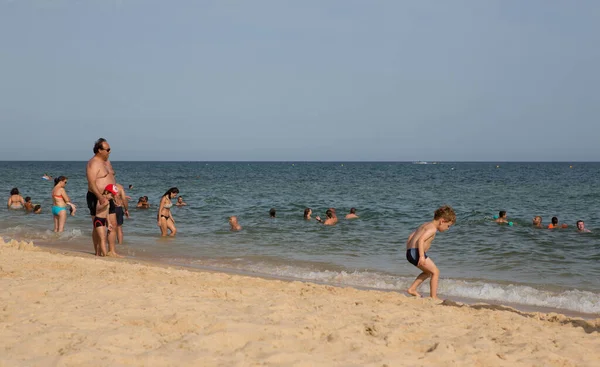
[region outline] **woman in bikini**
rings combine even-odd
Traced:
[[[162,197],[160,201],[157,218],[157,224],[161,231],[161,236],[168,236],[168,230],[171,230],[170,236],[175,236],[177,231],[173,217],[171,212],[171,208],[173,204],[171,200],[175,198],[179,194],[179,190],[175,187],[168,190]]]
[[[63,232],[66,221],[67,215],[67,206],[71,206],[71,215],[75,215],[76,208],[75,205],[70,202],[70,199],[66,192],[65,187],[68,181],[66,176],[60,176],[54,179],[55,185],[52,191],[52,195],[53,205],[51,209],[53,215],[54,223],[54,232]]]
[[[23,198],[19,193],[19,192],[18,188],[13,188],[10,193],[10,194],[7,205],[9,209],[22,209],[24,206],[25,202]]]

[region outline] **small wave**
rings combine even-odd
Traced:
[[[24,241],[28,241],[41,240],[45,241],[52,240],[61,240],[59,241],[69,240],[82,237],[84,233],[79,229],[68,229],[61,233],[55,233],[54,231],[47,229],[41,229],[23,225],[17,225],[19,226],[10,227],[3,230],[0,235],[9,238],[18,239]]]
[[[600,294],[587,291],[573,290],[568,290],[556,292],[538,289],[525,285],[503,284],[481,281],[468,281],[453,279],[441,279],[439,293],[448,297],[458,297],[542,307],[546,307],[567,310],[591,314],[600,313]],[[310,269],[291,265],[277,265],[262,263],[232,262],[224,263],[215,261],[199,260],[194,263],[203,266],[208,266],[216,268],[227,268],[239,271],[290,279],[296,279],[328,284],[404,292],[413,281],[414,277],[405,277],[368,271],[339,271]],[[421,293],[426,294],[430,291],[426,281],[421,289]]]

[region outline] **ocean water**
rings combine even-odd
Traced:
[[[116,249],[130,258],[149,259],[169,264],[313,281],[337,285],[404,291],[420,271],[405,260],[405,240],[417,226],[432,219],[434,210],[445,203],[453,206],[459,220],[448,232],[438,234],[428,253],[441,270],[440,296],[450,298],[468,298],[600,315],[600,229],[598,183],[600,176],[600,163],[460,163],[416,164],[400,162],[113,162],[119,184],[135,186],[126,192],[131,198],[131,218],[124,223],[125,243]],[[0,237],[33,240],[36,244],[92,253],[91,222],[85,203],[86,190],[85,162],[0,162],[0,189],[7,201],[11,188],[18,187],[23,196],[30,196],[44,208],[39,215],[4,209],[0,210]],[[75,217],[68,217],[65,233],[55,235],[50,211],[52,183],[40,179],[45,172],[53,176],[68,175],[67,192],[79,209]],[[156,222],[157,206],[161,195],[172,186],[178,187],[188,206],[172,208],[179,234],[174,238],[161,238]],[[324,216],[327,207],[335,207],[341,222],[335,227],[326,227],[314,221],[303,221],[304,207],[313,208],[313,215]],[[553,215],[570,226],[566,230],[532,229],[531,219],[540,214],[545,225]],[[501,210],[506,210],[514,226],[498,225],[491,220]],[[236,214],[243,228],[242,232],[229,232],[227,217]],[[151,206],[148,210],[136,209],[137,197],[148,195]],[[581,218],[592,233],[577,233],[574,223]],[[360,219],[346,220],[342,217],[354,206]],[[272,207],[277,209],[277,217],[271,220],[267,211]],[[429,293],[427,281],[420,292]]]

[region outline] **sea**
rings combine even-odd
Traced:
[[[130,197],[130,216],[123,225],[125,240],[116,250],[127,258],[198,269],[205,269],[350,287],[404,292],[420,271],[406,261],[406,239],[420,224],[433,219],[434,210],[445,204],[451,205],[457,213],[457,222],[449,231],[437,234],[428,253],[441,271],[439,293],[442,298],[511,305],[521,309],[530,308],[595,317],[600,316],[600,163],[582,162],[257,162],[115,162],[116,177]],[[10,189],[17,187],[23,197],[30,196],[33,203],[42,205],[42,214],[28,214],[20,210],[0,209],[0,238],[33,241],[36,245],[92,254],[91,220],[86,207],[86,162],[4,161],[0,163],[0,190],[8,201]],[[42,179],[43,174],[68,176],[67,192],[78,208],[75,216],[68,217],[65,233],[54,233],[50,208],[53,183]],[[172,208],[178,232],[174,238],[161,237],[156,220],[159,199],[170,187],[177,187],[188,206]],[[340,220],[336,226],[325,226],[314,220],[303,220],[303,210],[308,207],[324,218],[326,209],[334,206]],[[534,228],[531,223],[535,215],[541,215],[546,226],[554,215],[569,227],[555,230]],[[492,218],[504,209],[513,226],[497,224]],[[237,215],[243,231],[229,231],[228,216]],[[137,209],[136,204],[140,196],[149,196],[150,209]],[[589,233],[578,233],[575,224],[577,220],[584,220]],[[347,220],[343,217],[354,206],[359,219]],[[423,294],[430,294],[427,281],[419,291]],[[276,208],[276,218],[269,218],[270,208]]]

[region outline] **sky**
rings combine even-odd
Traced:
[[[0,160],[88,160],[95,140],[104,136],[112,146],[112,161],[152,160],[175,161],[600,161],[600,1],[527,0],[377,1],[330,0],[272,1],[41,0],[0,0],[0,124],[3,138],[0,147]]]

